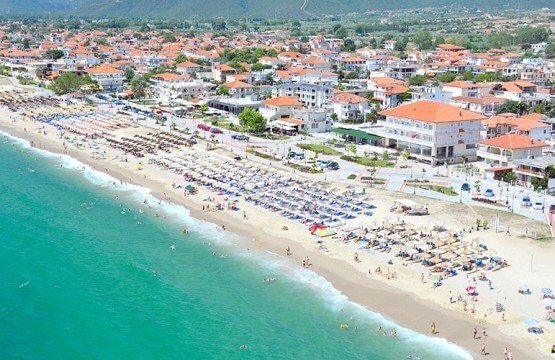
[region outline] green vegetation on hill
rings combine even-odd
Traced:
[[[458,7],[490,9],[535,9],[553,6],[552,1],[548,0],[454,0],[392,0],[385,2],[377,0],[352,0],[348,1],[330,0],[283,0],[279,1],[261,0],[163,0],[159,1],[147,0],[120,0],[116,1],[94,0],[36,0],[32,1],[10,0],[0,0],[0,5],[4,12],[15,13],[30,13],[63,12],[67,15],[74,15],[88,17],[104,17],[151,18],[155,17],[176,18],[208,17],[259,18],[307,17],[312,15],[358,13],[374,10],[391,10],[409,8],[436,7]],[[427,44],[429,39],[422,39]]]

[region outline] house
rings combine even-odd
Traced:
[[[517,174],[518,180],[517,180],[520,184],[528,186],[530,185],[533,178],[541,179],[545,178],[547,166],[555,167],[555,157],[551,156],[538,156],[533,158],[527,158],[516,160],[514,162],[514,167],[513,172]]]
[[[230,82],[225,82],[222,86],[228,89],[229,90],[229,94],[233,97],[243,97],[252,94],[254,90],[254,87],[250,84],[240,81],[234,81]]]
[[[491,90],[492,86],[488,84],[484,83],[478,83],[470,81],[453,81],[453,82],[442,84],[442,90],[446,92],[450,92],[452,95],[452,97],[471,97],[473,98],[483,96],[485,95]]]
[[[436,165],[442,163],[476,159],[476,145],[481,139],[480,133],[482,122],[486,117],[481,114],[472,112],[447,104],[434,101],[422,100],[382,111],[380,114],[386,117],[386,121],[380,121],[383,127],[382,134],[377,134],[384,138],[385,146],[407,151],[416,159]]]
[[[532,116],[528,116],[518,117],[516,114],[506,113],[491,117],[483,122],[486,127],[486,138],[492,138],[504,135],[510,133],[525,135],[529,136],[533,139],[543,141],[551,139],[551,129],[550,125],[537,119]]]
[[[490,95],[490,96],[479,97],[475,97],[457,96],[453,97],[449,100],[449,104],[471,111],[480,113],[486,116],[491,116],[497,113],[500,107],[506,100],[501,98],[495,97]]]
[[[186,61],[179,63],[176,65],[176,69],[178,73],[183,74],[188,74],[197,73],[202,71],[202,66],[193,62],[189,61]]]
[[[158,74],[151,77],[151,84],[152,92],[161,102],[168,103],[175,99],[187,99],[196,98],[204,94],[209,87],[201,80],[191,79],[189,75],[185,75],[170,73],[161,73],[163,74]]]
[[[359,57],[351,56],[353,57],[347,57],[340,59],[341,67],[344,69],[348,71],[357,71],[360,69],[364,68],[366,65],[366,59]]]
[[[212,72],[212,78],[216,81],[221,82],[225,82],[227,78],[228,75],[231,75],[237,73],[236,69],[226,64],[221,64],[223,65],[217,65],[213,67]]]
[[[384,67],[385,75],[396,79],[407,80],[416,74],[418,70],[418,65],[406,62],[401,62],[397,61],[390,64]]]
[[[365,113],[369,108],[368,101],[367,99],[357,95],[345,92],[343,92],[336,95],[329,100],[332,105],[333,112],[337,117],[338,121],[344,122],[345,121],[353,121],[364,120]]]
[[[532,51],[536,54],[540,52],[541,52],[545,51],[547,47],[547,43],[545,42],[541,42],[539,43],[531,44],[530,47]]]
[[[537,89],[537,85],[529,82],[520,80],[521,81],[517,81],[505,82],[494,85],[492,89],[492,92],[495,96],[504,98],[513,101],[524,102],[531,106],[533,106],[542,101],[535,96]]]
[[[548,146],[545,142],[532,139],[529,135],[514,134],[510,133],[508,134],[481,141],[478,146],[477,156],[487,164],[491,166],[499,166],[508,167],[512,166],[513,162],[517,160],[533,158],[541,156],[543,148]]]
[[[287,83],[274,86],[272,90],[272,97],[278,97],[285,96],[293,98],[303,103],[307,107],[314,108],[312,107],[322,108],[329,100],[333,95],[333,88],[326,86],[299,82],[297,83]]]
[[[303,103],[292,97],[286,96],[279,96],[263,101],[263,108],[260,109],[260,111],[268,121],[272,121],[278,119],[287,118],[291,118],[293,111],[303,108]]]
[[[372,101],[378,102],[381,109],[385,109],[397,106],[402,100],[401,96],[409,91],[406,82],[394,78],[386,77],[376,77],[369,80],[366,87],[373,93],[373,97]]]
[[[110,92],[114,92],[121,91],[123,87],[123,83],[125,79],[124,71],[115,68],[106,64],[102,64],[88,69],[87,68],[86,73],[90,75],[92,79],[96,81],[104,90]]]

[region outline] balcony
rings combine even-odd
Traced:
[[[484,159],[502,163],[508,163],[510,162],[510,158],[508,156],[504,156],[499,154],[495,154],[487,151],[481,150],[477,150],[477,151],[476,155],[479,157]]]
[[[404,130],[406,131],[415,132],[430,135],[434,136],[433,135],[435,134],[435,130],[431,129],[427,129],[420,127],[409,125],[405,125],[391,122],[387,122],[386,121],[385,126],[394,129]]]

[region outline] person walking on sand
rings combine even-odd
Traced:
[[[486,346],[485,342],[482,342],[481,345],[481,355],[484,355],[485,357],[486,353]]]
[[[485,338],[487,335],[486,330],[487,329],[483,328],[482,333]]]
[[[477,329],[475,326],[473,329],[473,339],[476,339],[477,335]]]
[[[437,332],[437,330],[435,322],[432,322],[431,327],[431,332],[432,334],[436,334]]]

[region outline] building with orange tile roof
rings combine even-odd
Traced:
[[[379,135],[383,137],[386,146],[396,148],[402,151],[408,151],[414,158],[434,164],[476,159],[476,145],[481,139],[480,130],[485,116],[478,113],[467,111],[445,103],[425,100],[402,105],[383,111],[380,114],[386,117],[385,121],[380,122],[384,129]]]
[[[528,135],[514,134],[510,133],[505,135],[484,140],[479,143],[479,148],[477,152],[478,157],[490,166],[512,166],[515,160],[531,158],[542,156],[543,149],[549,145],[541,141],[535,140]]]

